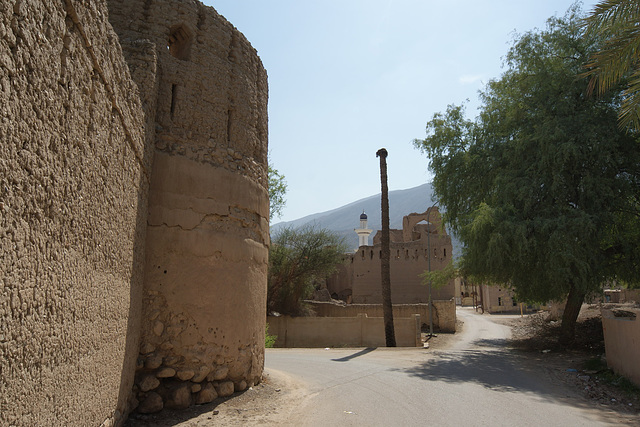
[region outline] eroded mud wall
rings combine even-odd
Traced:
[[[79,1],[11,0],[0,3],[0,425],[40,426],[49,425],[108,425],[120,419],[131,391],[138,347],[147,192],[148,156],[144,148],[143,115],[135,83],[131,80],[116,35],[109,23],[105,0]]]
[[[241,34],[212,8],[195,1],[141,0],[110,0],[110,18],[123,43],[150,43],[156,45],[158,62],[158,81],[155,132],[155,149],[149,207],[144,308],[140,362],[135,389],[141,412],[154,412],[164,407],[181,408],[197,403],[204,403],[246,388],[260,380],[263,367],[268,241],[267,152],[267,86],[266,73],[256,52]]]

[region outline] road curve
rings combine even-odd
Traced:
[[[447,350],[370,348],[362,349],[268,349],[266,356],[266,372],[286,376],[301,384],[303,392],[296,402],[296,406],[279,425],[314,426],[415,426],[421,425],[462,426],[598,426],[617,425],[606,414],[592,409],[582,400],[569,398],[565,390],[551,385],[534,369],[528,369],[519,356],[506,348],[505,343],[510,334],[509,328],[492,322],[490,316],[477,314],[470,309],[458,309],[458,317],[464,321],[463,331]]]

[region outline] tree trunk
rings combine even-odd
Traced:
[[[577,289],[572,282],[563,314],[559,342],[560,344],[566,346],[572,344],[575,339],[575,327],[579,313],[585,297],[585,293]]]
[[[382,225],[381,246],[381,276],[382,298],[383,312],[386,343],[386,347],[396,347],[391,297],[390,282],[390,243],[389,220],[389,207],[387,177],[387,167],[386,162],[387,152],[384,148],[379,150],[376,154],[380,159],[380,170],[382,195],[381,196]]]

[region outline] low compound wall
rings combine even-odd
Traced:
[[[269,334],[277,336],[275,347],[294,348],[347,347],[382,347],[386,346],[383,317],[370,318],[365,314],[360,314],[356,317],[292,317],[286,316],[268,317]],[[398,347],[422,347],[420,331],[421,320],[419,315],[414,315],[408,318],[394,318],[394,323],[396,343]]]
[[[383,312],[382,305],[378,304],[356,304],[338,305],[333,303],[312,301],[308,301],[318,317],[355,317],[361,314],[365,314],[370,317],[383,317]],[[433,301],[433,308],[432,312],[434,329],[441,332],[456,332],[456,310],[455,301],[453,298],[449,300],[439,300]],[[428,304],[393,304],[393,310],[394,322],[396,318],[408,318],[415,314],[419,314],[423,324],[429,325],[429,308]]]
[[[640,364],[637,363],[640,359],[640,309],[634,309],[624,310],[624,316],[620,315],[620,311],[605,309],[601,309],[604,334],[607,365],[617,373],[626,377],[639,386],[640,386]]]

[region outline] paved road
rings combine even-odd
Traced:
[[[273,349],[266,352],[266,370],[288,376],[303,384],[303,393],[298,405],[287,418],[285,424],[307,426],[416,426],[420,425],[457,426],[582,426],[615,425],[614,421],[601,412],[593,410],[580,400],[569,398],[565,390],[551,385],[533,371],[525,368],[520,357],[504,348],[505,339],[509,337],[509,328],[492,322],[489,316],[476,315],[472,310],[458,309],[458,315],[465,323],[463,331],[450,348],[440,351],[420,349]]]

